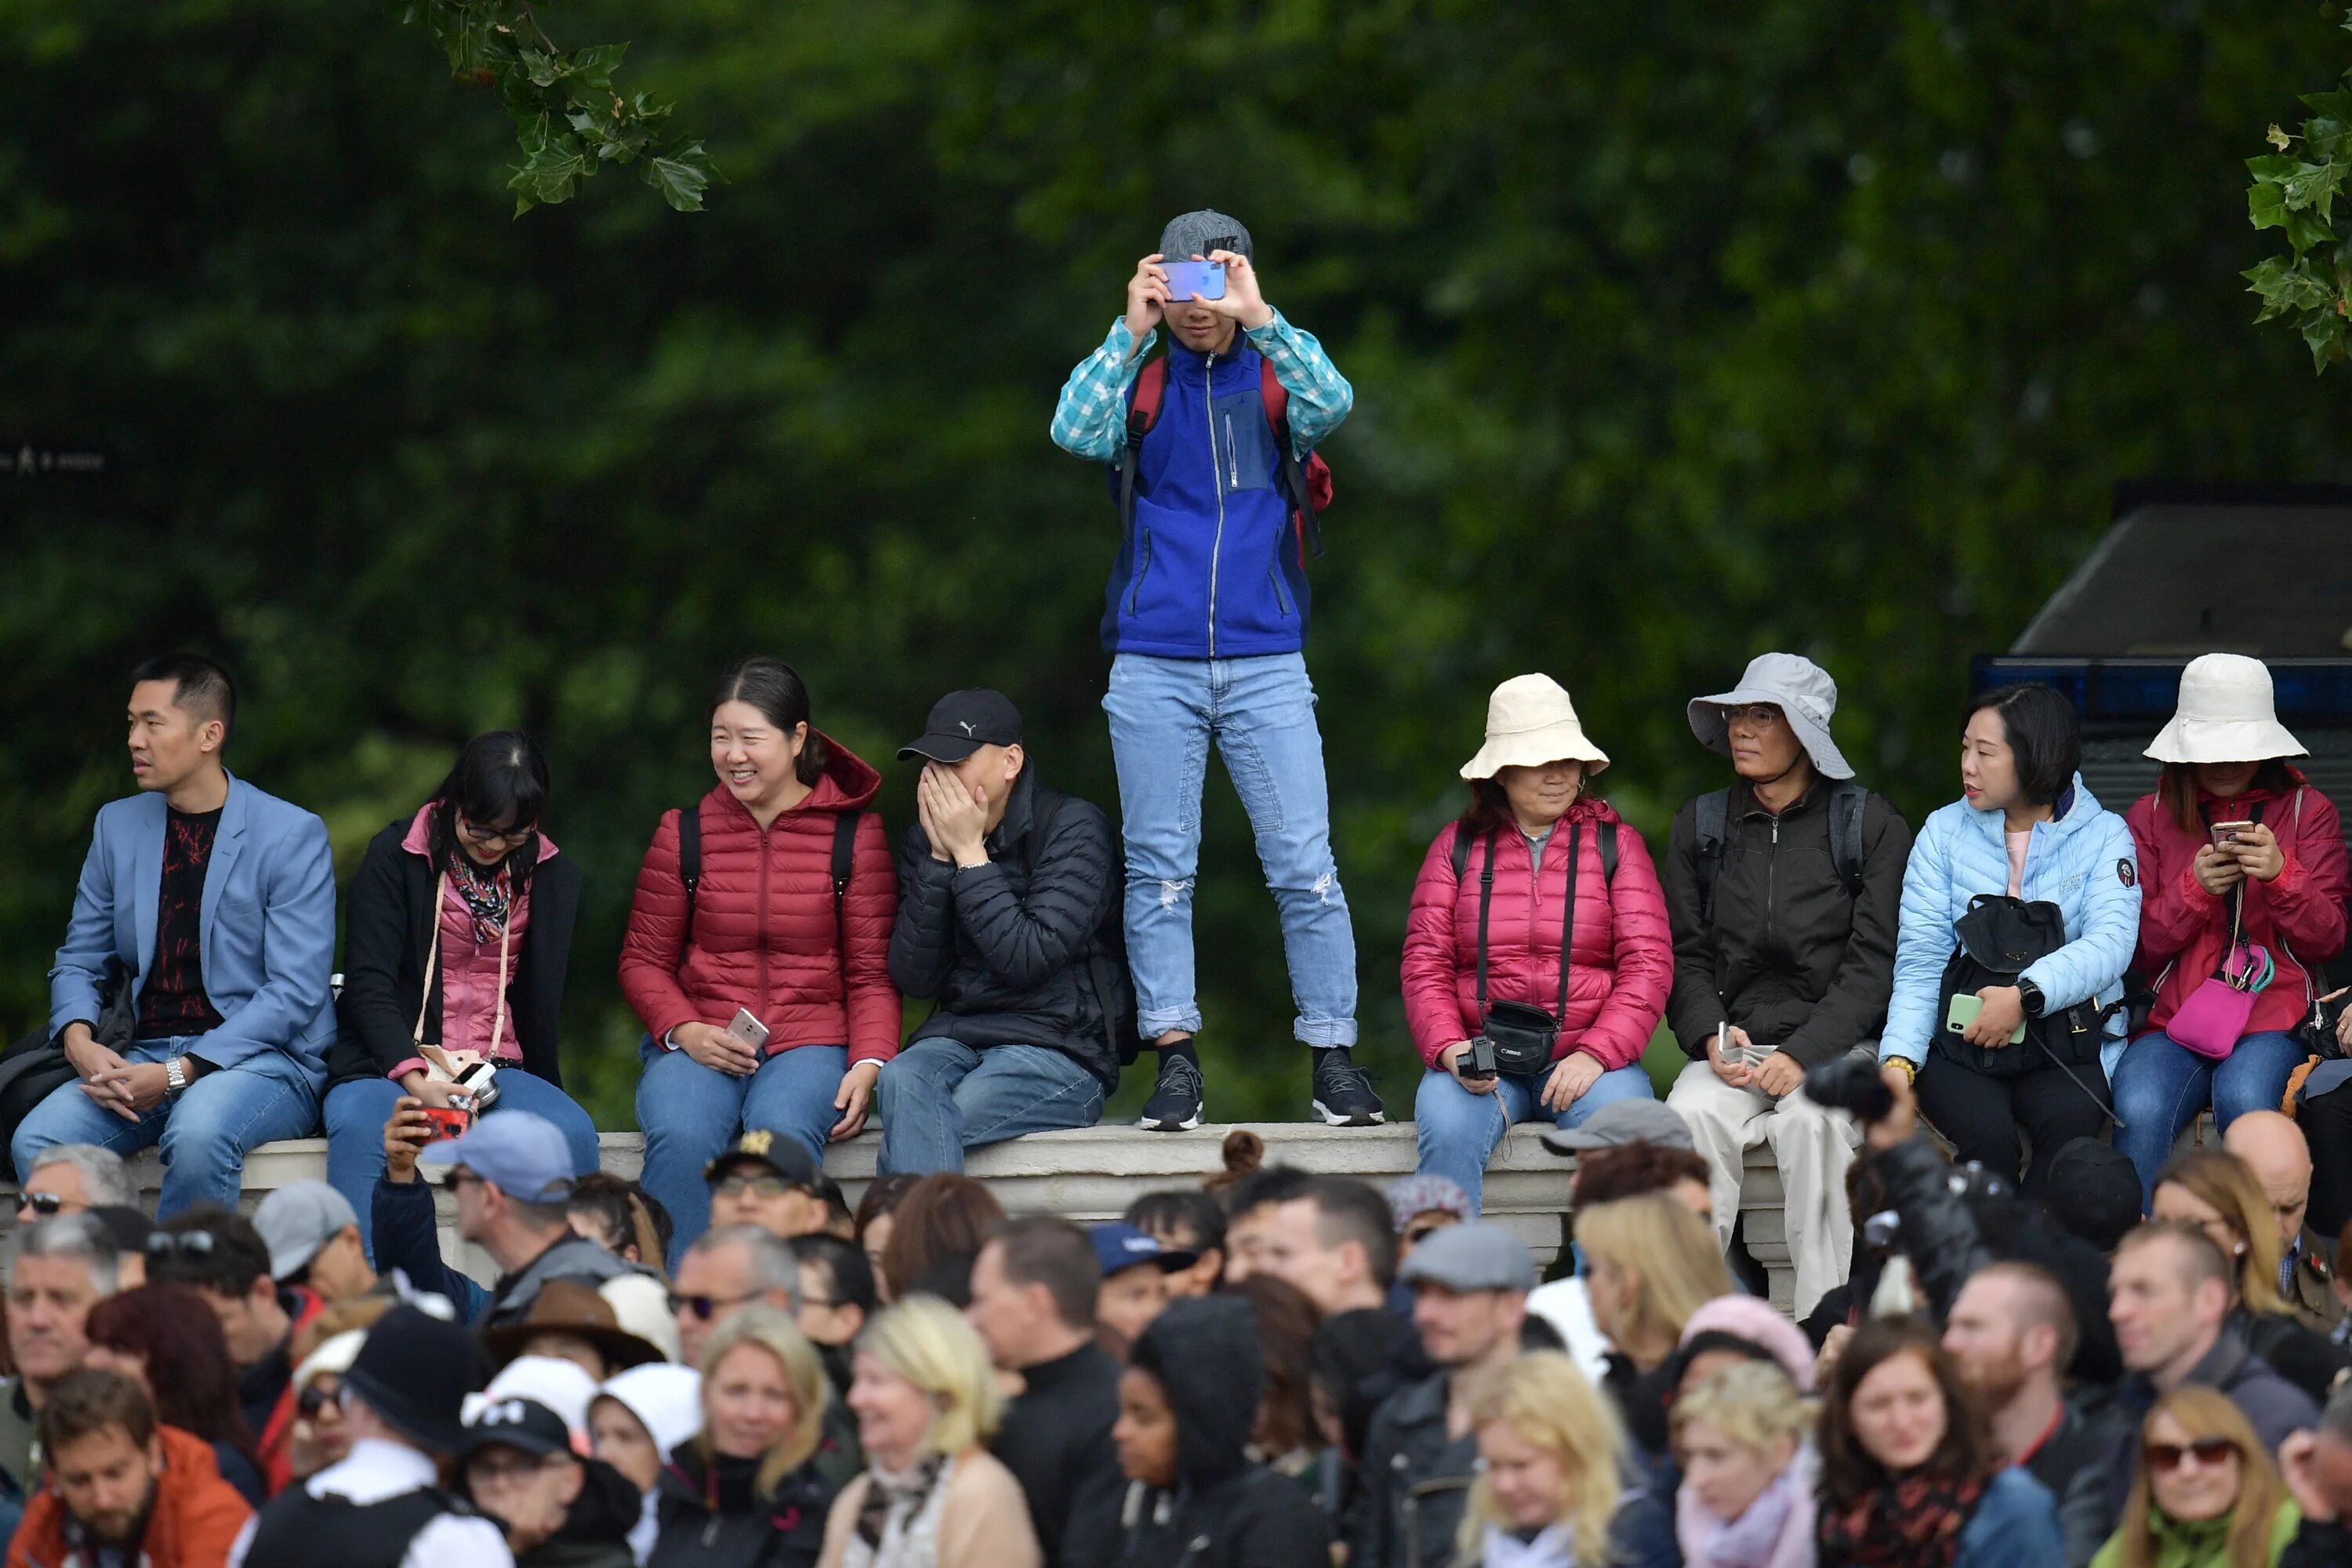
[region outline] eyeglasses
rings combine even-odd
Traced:
[[[37,1192],[21,1194],[19,1213],[28,1211],[39,1217],[51,1217],[66,1211],[66,1198],[61,1194],[45,1192]]]
[[[2200,1468],[2211,1468],[2240,1456],[2238,1445],[2227,1436],[2199,1437],[2188,1445],[2152,1443],[2146,1445],[2145,1458],[2151,1470],[2168,1473],[2178,1469],[2191,1457]]]
[[[160,1231],[151,1234],[145,1244],[145,1253],[152,1258],[167,1258],[177,1256],[206,1258],[212,1255],[218,1244],[213,1234],[202,1229],[176,1233]]]
[[[707,1295],[682,1295],[674,1291],[667,1296],[672,1313],[689,1312],[697,1321],[708,1323],[720,1311],[740,1306],[755,1299],[761,1292],[755,1291],[731,1297]]]
[[[536,830],[535,824],[524,824],[501,831],[485,829],[461,815],[459,818],[460,831],[473,843],[487,847],[494,845],[508,847],[517,846],[530,837]]]
[[[322,1410],[331,1405],[341,1411],[342,1407],[342,1387],[339,1380],[322,1374],[304,1387],[297,1399],[298,1414],[305,1418],[315,1419]]]
[[[1768,728],[1782,720],[1782,710],[1777,705],[1761,703],[1724,707],[1718,710],[1727,726],[1744,726],[1756,729]]]
[[[779,1175],[771,1173],[759,1175],[731,1174],[720,1178],[712,1187],[715,1196],[739,1197],[748,1194],[762,1198],[774,1199],[794,1190],[805,1191]]]

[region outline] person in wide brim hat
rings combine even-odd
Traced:
[[[1721,754],[1731,755],[1730,716],[1740,710],[1759,705],[1778,708],[1817,773],[1832,780],[1850,780],[1855,773],[1832,740],[1830,726],[1837,703],[1837,687],[1827,672],[1802,656],[1769,651],[1751,660],[1738,685],[1730,690],[1692,700],[1685,709],[1691,730],[1702,744]]]
[[[657,1346],[621,1327],[616,1311],[591,1282],[573,1279],[551,1279],[541,1285],[521,1321],[483,1331],[482,1340],[495,1364],[500,1366],[529,1352],[573,1360],[572,1348],[562,1343],[566,1340],[582,1342],[603,1363],[585,1369],[598,1382],[627,1368],[666,1359]],[[529,1348],[542,1340],[546,1343],[535,1353]]]
[[[1582,763],[1587,777],[1610,766],[1610,757],[1588,738],[1568,692],[1549,675],[1530,674],[1507,679],[1491,694],[1484,745],[1460,770],[1460,777],[1472,781],[1493,779],[1507,767],[1539,767],[1554,762],[1571,761]]]
[[[2176,764],[2233,763],[2266,761],[2307,754],[2307,749],[2276,719],[2273,679],[2261,660],[2240,654],[2207,654],[2190,661],[2182,672],[2175,714],[2143,753],[2155,762]]]

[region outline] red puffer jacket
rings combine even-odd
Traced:
[[[656,1041],[680,1024],[698,1021],[723,1027],[744,1007],[771,1029],[770,1052],[806,1045],[847,1045],[850,1061],[886,1061],[896,1054],[901,1037],[901,999],[887,973],[887,952],[898,903],[895,866],[881,817],[869,808],[880,784],[877,771],[830,740],[827,770],[805,802],[762,828],[723,785],[699,803],[702,868],[690,941],[686,927],[687,900],[679,874],[677,812],[665,814],[642,866],[619,964],[620,984],[630,1005]],[[831,865],[837,813],[861,809],[840,927],[836,927]]]
[[[2290,1031],[2309,1014],[2310,983],[2301,964],[2322,965],[2342,954],[2347,943],[2347,857],[2336,806],[2291,768],[2298,787],[2281,795],[2257,788],[2225,803],[2205,796],[2215,820],[2247,820],[2260,805],[2260,821],[2276,836],[2285,864],[2280,876],[2267,884],[2247,879],[2242,935],[2271,951],[2277,965],[2273,983],[2255,997],[2248,1032]],[[2139,799],[2126,815],[2136,845],[2143,897],[2139,946],[2133,968],[2150,980],[2169,964],[2148,1020],[2151,1028],[2162,1029],[2194,989],[2218,967],[2231,930],[2230,903],[2207,892],[2192,875],[2195,854],[2210,837],[2207,828],[2183,829],[2157,795]]]
[[[1571,827],[1580,832],[1575,932],[1567,1014],[1555,1057],[1582,1049],[1612,1069],[1639,1060],[1660,1022],[1673,978],[1673,950],[1663,891],[1645,842],[1606,803],[1588,796],[1577,802],[1546,844],[1538,887],[1527,839],[1512,827],[1495,836],[1495,881],[1487,942],[1489,1001],[1513,1000],[1551,1010],[1559,1005],[1560,928]],[[1444,1047],[1478,1034],[1482,1024],[1476,1006],[1476,953],[1484,846],[1475,842],[1458,887],[1451,865],[1458,823],[1443,829],[1431,847],[1414,889],[1403,948],[1402,982],[1408,1024],[1420,1054],[1433,1069]],[[1596,831],[1601,823],[1618,823],[1619,864],[1612,887],[1605,881]]]

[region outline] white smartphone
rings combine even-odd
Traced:
[[[725,1032],[756,1053],[763,1049],[770,1037],[770,1030],[745,1009],[740,1008]]]

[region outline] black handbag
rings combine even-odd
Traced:
[[[61,1037],[50,1035],[46,1018],[0,1055],[0,1150],[10,1144],[20,1123],[47,1096],[77,1080],[78,1075],[65,1055]],[[91,1033],[99,1044],[119,1052],[131,1045],[135,1026],[134,991],[124,965],[114,958],[100,986],[100,1009]]]
[[[1935,1049],[1960,1065],[1987,1077],[2018,1077],[2053,1062],[2063,1068],[2098,1063],[2104,1015],[2094,1004],[2083,1003],[2026,1022],[2026,1037],[2015,1046],[1991,1049],[1973,1045],[1946,1026],[1953,997],[1992,986],[2013,985],[2031,964],[2066,945],[2063,910],[2053,902],[1979,893],[1953,928],[1958,942],[1943,975],[1934,1032]]]
[[[1476,951],[1476,1004],[1482,1022],[1482,1038],[1492,1046],[1494,1065],[1500,1073],[1526,1076],[1547,1070],[1551,1064],[1568,1000],[1581,837],[1580,825],[1571,825],[1568,856],[1567,886],[1563,910],[1558,1012],[1550,1013],[1532,1005],[1507,1000],[1489,1003],[1487,978],[1488,928],[1494,877],[1495,835],[1485,839]]]

